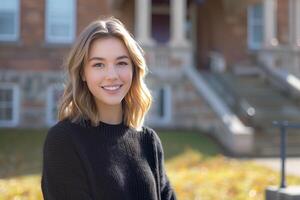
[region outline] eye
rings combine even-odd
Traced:
[[[92,66],[95,67],[104,67],[104,64],[102,63],[96,63]]]
[[[120,61],[122,62],[117,63],[117,65],[122,66],[127,66],[128,64],[128,63],[124,61]]]

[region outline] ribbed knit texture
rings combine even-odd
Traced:
[[[155,131],[147,127],[143,127],[142,131],[137,131],[122,124],[112,125],[101,122],[99,126],[95,127],[90,125],[90,121],[84,120],[79,123],[73,123],[66,119],[57,123],[49,130],[44,144],[43,167],[41,186],[43,194],[45,200],[153,200],[177,200],[165,171],[164,166],[164,162],[163,149],[159,138]]]

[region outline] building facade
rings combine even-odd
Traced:
[[[31,0],[0,0],[0,127],[43,127],[53,125],[56,121],[57,101],[63,89],[64,75],[62,71],[63,60],[79,32],[90,22],[98,17],[113,15],[120,19],[139,42],[144,50],[149,70],[147,81],[154,97],[154,103],[146,120],[146,124],[163,128],[174,128],[178,129],[191,128],[202,129],[208,131],[217,132],[216,137],[233,152],[249,153],[253,151],[254,136],[253,129],[245,125],[224,103],[221,97],[216,95],[206,82],[201,72],[233,70],[238,69],[242,71],[250,70],[248,66],[260,63],[272,72],[278,68],[283,69],[299,78],[298,52],[300,41],[300,26],[298,14],[300,10],[300,0],[249,0],[241,2],[226,0],[66,0],[62,1],[56,0],[35,1]]]

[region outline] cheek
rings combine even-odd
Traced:
[[[94,87],[94,89],[98,87],[99,81],[102,78],[98,75],[100,74],[95,73],[90,71],[90,72],[85,73],[85,76],[86,82],[90,91],[94,90],[93,89]]]
[[[99,73],[98,73],[91,69],[87,69],[85,72],[85,76],[86,80],[88,83],[92,83],[96,81],[97,80],[99,80],[100,76],[99,78]]]
[[[132,80],[133,75],[133,71],[130,69],[122,71],[120,75],[121,79],[125,81],[126,79],[127,82],[131,82]]]

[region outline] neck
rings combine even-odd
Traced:
[[[122,114],[123,116],[122,106],[121,102],[120,104],[116,105],[98,104],[97,107],[99,115],[99,120],[105,123],[112,124],[119,124],[121,123],[123,119]]]

